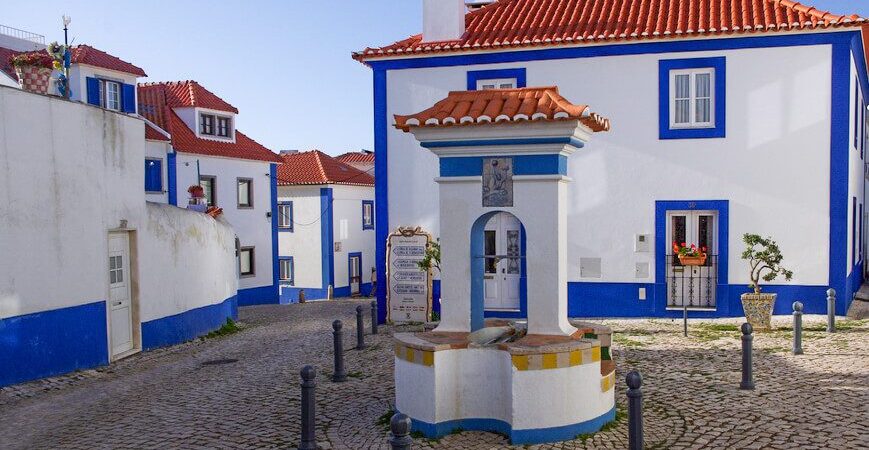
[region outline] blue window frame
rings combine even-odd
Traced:
[[[162,160],[154,158],[145,158],[145,191],[148,192],[162,193],[163,189],[162,178]]]
[[[281,231],[294,232],[293,221],[293,201],[285,201],[283,202],[279,202],[277,207],[278,211],[278,229]]]
[[[859,101],[859,79],[855,77],[854,102],[854,129],[853,140],[854,148],[857,149],[858,147],[858,137],[860,133],[858,125],[859,121],[860,114]]]
[[[516,83],[515,88],[522,88],[526,87],[527,81],[525,68],[516,68],[512,69],[503,69],[489,70],[471,71],[467,72],[467,90],[472,91],[477,90],[478,81],[485,80],[494,80],[515,79]]]
[[[726,134],[726,57],[711,57],[707,58],[659,60],[659,139],[723,138]]]
[[[369,200],[362,200],[362,230],[372,230],[375,228],[374,223],[374,202]]]
[[[294,257],[290,256],[286,257],[282,255],[279,259],[279,277],[280,281],[291,286],[294,286]]]

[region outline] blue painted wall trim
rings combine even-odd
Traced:
[[[529,145],[552,144],[564,144],[579,149],[584,147],[584,143],[572,137],[545,137],[541,138],[528,138],[494,139],[464,140],[454,141],[428,141],[419,143],[422,147],[431,149],[434,148],[476,147],[487,147],[506,146]]]
[[[334,238],[333,215],[333,192],[332,188],[320,188],[321,226],[321,253],[322,275],[322,285],[324,289],[330,285],[335,287],[334,276]]]
[[[83,369],[87,369],[108,364],[107,321],[105,300],[93,303],[0,319],[0,387]]]
[[[575,439],[577,435],[591,433],[598,431],[606,424],[615,419],[616,410],[615,405],[611,410],[598,417],[584,422],[556,427],[536,429],[527,429],[515,430],[509,423],[496,419],[460,419],[432,424],[412,418],[412,430],[421,432],[428,438],[436,439],[447,435],[456,430],[493,432],[509,437],[511,444],[516,445],[535,444]]]
[[[265,286],[243,289],[239,289],[237,292],[238,306],[245,306],[269,304],[278,304],[278,297],[276,287],[272,285],[265,285]]]
[[[328,297],[327,289],[321,288],[311,288],[283,285],[281,296],[281,304],[285,304],[298,303],[299,293],[303,289],[305,293],[306,301],[313,301],[326,300]],[[333,289],[334,297],[349,297],[349,286]],[[372,287],[371,282],[367,283],[361,283],[360,290],[362,296],[366,297],[370,296]]]
[[[167,173],[168,195],[168,203],[177,207],[177,154],[173,151],[167,154]]]
[[[831,107],[830,196],[829,275],[828,284],[837,291],[837,313],[844,314],[854,291],[848,289],[847,276],[848,197],[849,159],[850,69],[851,40],[846,43],[837,43],[832,45],[832,82]]]
[[[513,175],[549,175],[553,174],[566,175],[567,171],[567,156],[555,154],[551,155],[502,156],[513,160]],[[439,159],[441,177],[482,176],[483,161],[486,157],[443,157]]]
[[[271,250],[272,264],[272,290],[275,304],[280,302],[279,287],[279,256],[278,221],[279,217],[277,203],[278,205],[277,180],[277,164],[270,164],[270,193],[271,197],[270,201],[271,223],[272,228],[271,232],[272,246]]]
[[[387,71],[375,69],[373,75],[373,104],[375,160],[375,217],[376,239],[376,263],[378,318],[381,323],[385,322],[387,309],[385,292],[386,288],[386,243],[390,230],[388,210],[388,174],[387,165],[388,161],[387,146],[388,121],[387,112]]]
[[[222,326],[228,318],[237,319],[238,315],[238,308],[237,297],[233,296],[220,303],[193,309],[177,314],[142,323],[142,350],[148,350],[173,345],[199,337]]]
[[[757,48],[767,48],[845,43],[849,45],[852,38],[860,32],[838,32],[752,37],[691,40],[682,40],[659,42],[619,44],[563,48],[550,48],[491,53],[477,53],[457,55],[386,60],[370,60],[365,62],[376,72],[394,70],[437,67],[468,66],[488,64],[599,57],[684,52],[692,52]]]
[[[475,91],[478,80],[493,79],[516,78],[517,81],[516,88],[523,88],[527,86],[526,68],[517,68],[513,69],[499,69],[489,70],[467,71],[467,91]]]
[[[665,139],[725,138],[726,132],[726,57],[712,57],[710,58],[672,59],[659,61],[659,139]],[[714,68],[714,114],[715,126],[710,128],[696,128],[690,129],[670,128],[670,74],[671,70],[688,69],[692,68]]]

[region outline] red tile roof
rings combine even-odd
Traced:
[[[434,127],[472,125],[495,123],[510,123],[530,121],[545,121],[578,120],[593,131],[608,131],[610,127],[609,120],[591,111],[587,105],[574,105],[559,94],[557,87],[536,87],[530,88],[450,92],[446,98],[435,103],[432,107],[412,115],[395,115],[395,127],[407,131],[412,127]]]
[[[423,42],[420,34],[381,48],[368,48],[352,56],[358,60],[414,54],[467,51],[554,45],[573,45],[585,43],[644,40],[692,36],[723,35],[772,31],[801,31],[832,27],[856,26],[868,20],[857,15],[840,16],[789,0],[501,0],[466,15],[466,32],[460,39],[453,41]]]
[[[161,132],[146,122],[145,127],[145,136],[146,140],[162,141],[167,142],[171,142],[171,139],[167,137]]]
[[[166,104],[172,108],[179,107],[199,107],[238,114],[238,109],[203,87],[198,82],[190,80],[185,81],[148,83],[141,83],[138,89],[163,89]]]
[[[143,77],[148,75],[141,68],[98,49],[87,45],[79,45],[71,48],[71,63],[76,64],[84,64],[122,72]]]
[[[339,161],[350,164],[355,163],[374,163],[375,159],[375,155],[373,152],[362,151],[358,152],[351,152],[345,153],[334,158]]]
[[[11,57],[21,52],[19,52],[6,48],[0,46],[0,71],[6,74],[14,80],[19,80],[13,66],[9,61],[10,57]]]
[[[278,185],[308,185],[331,184],[374,186],[374,178],[368,172],[362,171],[338,160],[318,150],[281,155],[283,162],[278,168]]]
[[[170,106],[174,93],[168,86],[174,83],[150,83],[138,85],[139,113],[144,117],[164,130],[172,136],[171,142],[174,149],[180,152],[200,154],[210,156],[277,162],[283,161],[276,154],[237,130],[235,132],[235,142],[225,142],[197,137],[194,131],[189,128]]]

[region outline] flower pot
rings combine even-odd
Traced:
[[[22,89],[33,92],[47,95],[52,69],[36,66],[16,66],[15,70],[19,80],[19,84]]]
[[[708,255],[704,254],[699,256],[694,256],[678,255],[678,259],[683,266],[700,266],[705,265]]]
[[[767,293],[746,293],[741,295],[741,301],[743,305],[745,317],[748,322],[755,330],[762,331],[771,329],[771,318],[777,294]]]

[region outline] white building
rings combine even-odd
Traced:
[[[470,120],[491,122],[485,137],[423,143],[441,153],[440,161],[409,134],[395,128],[395,115],[416,114],[447,98],[450,92],[554,86],[566,100],[589,105],[612,121],[612,129],[569,156],[512,158],[513,176],[562,176],[567,184],[567,294],[569,316],[679,316],[685,303],[693,309],[692,317],[742,316],[739,299],[749,281],[747,263],[741,259],[743,233],[770,235],[777,240],[794,275],[792,282],[777,280],[764,288],[779,295],[775,313],[789,313],[793,301],[802,300],[808,313],[825,312],[825,290],[832,286],[838,293],[837,313],[844,314],[863,278],[864,220],[865,93],[869,92],[865,52],[866,18],[836,16],[785,0],[749,0],[742,10],[735,1],[723,15],[717,2],[685,1],[668,8],[645,8],[638,2],[616,11],[604,0],[500,0],[468,14],[462,0],[425,0],[423,33],[384,47],[366,49],[353,56],[373,69],[375,109],[376,195],[378,285],[384,285],[386,236],[400,226],[419,226],[441,237],[438,182],[480,183],[484,158],[508,157],[513,146],[534,142],[511,142],[504,131],[513,120],[536,120],[523,114],[525,103],[510,103],[480,112],[472,99],[439,111],[413,126],[457,124]],[[511,261],[505,257],[487,269],[486,316],[525,317],[528,278],[534,276],[534,267],[523,268],[516,276],[498,276]],[[495,215],[488,225],[487,254],[501,254],[511,248],[509,238],[519,232],[521,254],[535,245],[509,215]],[[705,266],[686,269],[670,254],[673,240],[707,246],[711,255]],[[482,146],[486,157],[444,157]],[[385,313],[384,289],[377,290],[381,313]],[[481,205],[455,203],[450,208],[477,208]],[[552,143],[542,130],[539,145]]]
[[[317,150],[305,152],[286,152],[281,155],[283,162],[278,169],[278,215],[280,292],[281,302],[297,302],[302,289],[306,300],[327,299],[329,287],[333,288],[333,297],[341,297],[370,294],[372,272],[375,267],[374,179],[370,174],[343,163]]]
[[[354,167],[364,172],[367,172],[373,175],[374,169],[375,156],[373,151],[366,150],[362,150],[357,152],[348,152],[338,156],[334,159]]]
[[[144,122],[135,116],[0,85],[0,168],[0,218],[0,328],[0,386],[106,364],[136,352],[187,341],[221,326],[229,318],[237,317],[237,280],[233,229],[225,221],[203,214],[146,201],[142,188],[144,180]]]
[[[275,176],[279,156],[235,129],[235,121],[238,110],[194,81],[140,83],[138,90],[140,114],[146,119],[146,190],[149,199],[184,207],[188,202],[188,187],[195,185],[203,185],[208,205],[221,208],[226,219],[236,231],[239,248],[239,305],[277,303],[277,218],[275,214],[276,187]]]

